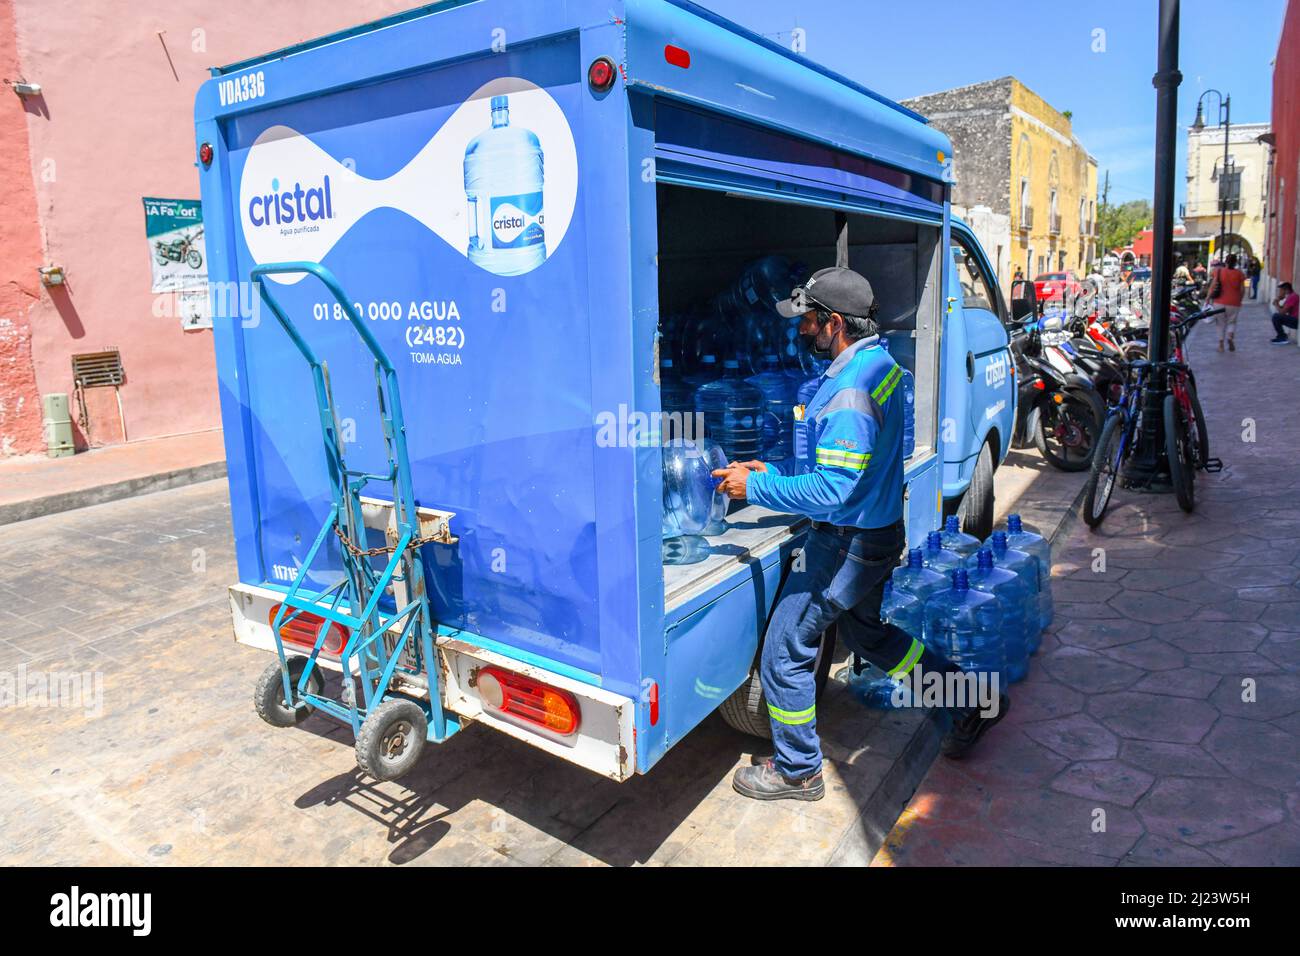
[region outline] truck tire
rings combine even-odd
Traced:
[[[410,771],[421,755],[427,737],[427,720],[423,708],[413,701],[401,698],[391,698],[384,701],[366,716],[356,740],[355,747],[358,767],[376,780],[383,781],[395,780]]]
[[[311,705],[293,709],[285,704],[281,668],[278,658],[262,672],[255,686],[254,703],[257,715],[270,725],[281,728],[291,727],[307,719],[315,709]],[[295,689],[307,662],[307,657],[293,656],[287,660],[291,688]],[[319,667],[314,667],[308,682],[308,692],[320,695],[323,689],[323,677]]]
[[[990,444],[986,441],[980,451],[970,483],[962,499],[957,511],[963,531],[985,542],[993,531],[995,504],[994,481],[994,459]]]
[[[771,739],[771,726],[757,665],[755,665],[746,679],[719,707],[719,713],[726,724],[739,732],[765,739]],[[836,637],[834,625],[823,634],[815,666],[816,695],[819,699],[826,685],[835,654]]]

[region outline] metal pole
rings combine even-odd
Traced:
[[[1225,96],[1222,103],[1223,115],[1224,155],[1223,160],[1223,171],[1221,175],[1221,225],[1219,241],[1219,258],[1221,267],[1226,266],[1226,223],[1228,207],[1228,191],[1230,184],[1228,177],[1230,119],[1230,96]]]
[[[1177,91],[1183,77],[1178,68],[1179,42],[1179,0],[1159,0],[1158,70],[1152,81],[1157,93],[1152,274],[1152,312],[1149,331],[1149,357],[1152,362],[1167,362],[1169,351],[1169,320],[1171,304],[1172,260],[1177,120]],[[1168,377],[1161,371],[1152,375],[1144,394],[1143,425],[1138,447],[1125,476],[1140,485],[1164,477],[1167,483],[1168,464],[1164,454],[1162,408]]]

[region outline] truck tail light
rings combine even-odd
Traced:
[[[495,667],[488,666],[477,671],[476,687],[484,706],[490,711],[515,718],[561,736],[569,736],[577,731],[580,721],[580,710],[576,699],[572,694],[536,680]]]
[[[284,641],[310,650],[314,647],[318,631],[325,620],[322,616],[301,610],[296,617],[285,620],[280,629],[280,637]],[[343,627],[337,623],[332,623],[327,631],[320,653],[330,657],[338,657],[346,642],[346,633]],[[268,616],[268,622],[273,629],[275,619],[282,605],[278,603],[271,607]]]
[[[613,87],[617,72],[614,63],[607,57],[601,56],[591,62],[588,71],[588,78],[589,84],[595,93],[606,93]]]

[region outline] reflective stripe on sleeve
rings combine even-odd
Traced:
[[[887,376],[871,393],[873,399],[882,406],[888,399],[901,379],[902,371],[901,366],[895,365]]]
[[[818,447],[816,451],[816,460],[817,464],[843,468],[859,471],[865,470],[871,457],[870,453],[863,453],[853,452],[837,448],[833,449]]]

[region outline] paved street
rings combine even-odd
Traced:
[[[1266,345],[1272,332],[1263,305],[1249,305],[1243,310],[1236,353],[1216,353],[1213,330],[1201,328],[1192,340],[1192,358],[1210,427],[1213,453],[1226,463],[1222,474],[1197,476],[1198,512],[1188,517],[1172,497],[1116,491],[1117,504],[1097,534],[1078,521],[1058,543],[1055,571],[1056,618],[1025,683],[1014,689],[1012,711],[967,763],[936,762],[875,859],[874,864],[1300,865],[1300,473],[1296,467],[1300,435],[1294,392],[1300,361],[1296,348]]]
[[[822,705],[829,796],[819,804],[755,804],[732,793],[729,778],[757,743],[711,718],[647,775],[620,785],[594,776],[492,731],[472,726],[427,754],[418,769],[400,783],[376,784],[358,777],[349,732],[317,715],[294,730],[274,730],[254,716],[250,690],[269,657],[233,644],[224,587],[235,578],[224,483],[219,480],[0,528],[0,591],[6,598],[0,672],[101,676],[103,707],[42,707],[33,697],[20,709],[0,710],[0,841],[8,864],[287,864],[588,864],[825,863],[837,855],[859,859],[880,842],[934,750],[935,736],[915,734],[920,719],[867,712],[836,684]]]

